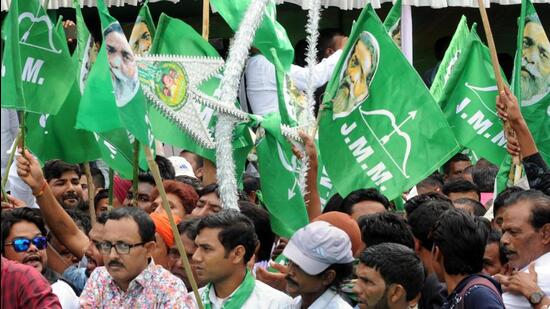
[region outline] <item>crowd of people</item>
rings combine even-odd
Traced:
[[[403,194],[405,210],[399,211],[394,203],[375,188],[358,189],[346,196],[334,195],[322,209],[311,193],[307,204],[310,223],[299,229],[288,239],[275,235],[271,228],[270,215],[261,201],[261,185],[252,164],[243,178],[243,189],[239,196],[239,211],[224,208],[217,183],[204,183],[204,159],[188,150],[169,158],[157,155],[164,191],[185,252],[179,250],[154,177],[144,170],[139,173],[136,184],[116,176],[107,184],[104,166],[99,161],[91,167],[93,185],[88,183],[81,166],[57,160],[45,162],[43,168],[29,150],[19,150],[14,163],[10,168],[10,193],[2,197],[1,229],[2,233],[2,308],[199,308],[197,296],[205,308],[393,308],[537,308],[550,308],[550,169],[539,153],[512,94],[507,90],[497,97],[498,116],[508,121],[517,135],[508,141],[508,152],[522,156],[529,188],[511,187],[493,195],[498,168],[483,158],[474,163],[466,154],[458,153],[437,171]],[[259,65],[267,72],[273,68],[259,56],[251,57],[247,71],[249,108],[260,113],[276,111],[276,87],[264,87],[269,74],[253,74]],[[320,38],[324,47],[319,54],[319,86],[327,82],[346,38],[340,32],[328,31]],[[89,188],[93,188],[95,212],[90,211]],[[296,67],[292,72],[299,88],[301,72]],[[315,150],[313,140],[304,138],[307,148]],[[190,269],[186,269],[182,253],[190,263]]]

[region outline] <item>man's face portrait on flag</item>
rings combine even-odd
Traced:
[[[119,24],[117,23],[112,23],[104,32],[104,36],[112,78],[117,106],[121,107],[127,104],[135,95],[139,87],[138,78],[138,73],[134,55],[129,45]]]
[[[550,92],[550,44],[539,19],[535,16],[528,16],[526,20],[524,32],[522,52],[521,75],[521,87],[522,105],[527,106],[536,103]]]
[[[373,78],[377,68],[379,55],[379,51],[378,42],[371,33],[365,31],[360,34],[358,39],[348,55],[341,74],[339,87],[333,101],[333,106],[334,118],[338,118],[346,116],[350,113],[368,97],[369,91],[369,86]]]
[[[135,25],[130,36],[129,43],[135,55],[143,55],[149,52],[152,45],[152,40],[151,35],[146,23],[141,21],[137,21]]]

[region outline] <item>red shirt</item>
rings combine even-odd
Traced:
[[[17,263],[1,256],[1,308],[61,308],[58,298],[53,294],[49,282],[33,267]]]

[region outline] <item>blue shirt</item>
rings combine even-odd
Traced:
[[[477,284],[470,287],[464,294],[464,308],[466,309],[470,308],[481,309],[504,309],[505,307],[503,303],[501,295],[498,295],[490,288],[481,284]],[[459,308],[458,304],[461,302],[461,292],[471,280],[481,276],[489,280],[493,284],[499,292],[501,294],[500,284],[490,277],[483,275],[473,274],[463,279],[457,286],[446,300],[440,309],[450,309]]]

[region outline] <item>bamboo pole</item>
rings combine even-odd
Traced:
[[[84,165],[84,169],[88,185],[88,201],[90,217],[92,225],[92,227],[96,225],[96,216],[94,200],[95,187],[93,181],[93,179],[91,173],[89,162],[85,162]]]
[[[109,193],[108,197],[109,203],[109,211],[111,210],[113,206],[114,188],[114,170],[111,168],[109,168]]]
[[[203,0],[202,25],[202,36],[207,42],[209,38],[209,23],[210,9],[209,0]]]
[[[133,178],[132,189],[133,193],[132,196],[132,200],[131,202],[134,207],[138,207],[138,185],[139,163],[139,141],[135,140],[133,144]]]
[[[158,167],[153,157],[152,150],[148,146],[144,145],[144,149],[148,164],[154,178],[158,190],[162,200],[162,205],[168,217],[175,241],[182,260],[187,277],[192,287],[195,298],[200,309],[204,309],[200,296],[198,292],[198,287],[191,270],[191,267],[178,230],[167,199],[166,193],[163,186]]]
[[[13,163],[16,151],[17,151],[17,147],[21,139],[21,128],[19,128],[19,130],[15,140],[12,146],[10,154],[7,162],[6,169],[4,173],[4,175],[2,175],[1,186],[4,188],[7,183],[10,168]]]
[[[19,142],[22,150],[21,152],[24,157],[25,155],[25,115],[26,117],[25,111],[18,111],[20,124],[20,138]]]
[[[488,45],[490,52],[491,60],[499,94],[500,94],[504,91],[505,85],[501,74],[500,67],[497,54],[493,36],[492,32],[483,0],[478,0],[479,8],[482,21]],[[514,175],[514,184],[518,182],[521,176],[521,172],[520,167],[521,161],[519,156],[512,156],[512,170],[515,170]],[[503,125],[504,129],[505,136],[509,136],[514,137],[515,133],[511,127],[508,121],[504,121]]]

